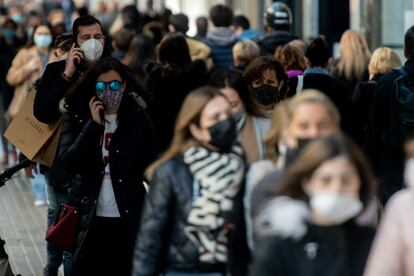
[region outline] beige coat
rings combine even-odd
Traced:
[[[186,37],[186,41],[189,48],[190,55],[192,60],[200,59],[204,61],[205,61],[206,64],[208,69],[211,69],[213,65],[212,60],[210,56],[211,50],[209,46],[202,42],[192,38]]]
[[[387,203],[385,214],[382,220],[369,257],[364,276],[410,276],[414,275],[414,188],[407,188],[395,194],[391,200]]]
[[[29,90],[33,87],[34,82],[41,77],[45,69],[41,61],[40,56],[37,50],[36,46],[28,48],[23,48],[18,52],[16,56],[13,60],[12,64],[8,72],[6,79],[9,84],[10,85],[15,87],[15,90],[13,98],[7,111],[7,116],[12,118],[15,116],[22,106]],[[29,68],[29,63],[33,60],[37,60],[38,68],[34,71]]]

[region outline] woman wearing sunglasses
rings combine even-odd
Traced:
[[[143,173],[148,164],[153,161],[157,153],[152,127],[144,109],[140,106],[139,87],[124,65],[112,58],[104,58],[94,64],[79,82],[72,87],[68,93],[64,106],[67,111],[58,152],[55,162],[61,162],[63,171],[53,171],[54,177],[60,177],[64,182],[79,174],[81,181],[72,181],[72,193],[76,202],[80,202],[81,219],[78,228],[73,268],[74,275],[130,275],[133,247],[136,239],[142,204],[146,193],[143,183]]]

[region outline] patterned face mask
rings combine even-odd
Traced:
[[[122,93],[121,89],[122,85],[120,81],[116,80],[112,80],[114,81],[106,82],[101,82],[103,81],[96,82],[95,89],[96,89],[97,97],[102,101],[105,108],[105,109],[109,108],[113,108],[119,106],[122,99]]]

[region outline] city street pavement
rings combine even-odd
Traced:
[[[23,276],[34,275],[38,276],[42,275],[42,269],[45,265],[46,253],[46,247],[44,238],[45,234],[46,224],[47,207],[34,207],[34,200],[29,183],[24,175],[23,170],[12,179],[7,182],[6,185],[0,188],[0,235],[2,239],[6,241],[6,250],[9,256],[13,272]]]

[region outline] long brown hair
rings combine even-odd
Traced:
[[[332,119],[338,128],[340,128],[340,115],[336,107],[326,95],[314,89],[305,89],[302,93],[292,98],[283,101],[276,106],[272,116],[271,127],[265,138],[266,158],[271,160],[275,160],[279,154],[278,149],[278,145],[281,140],[283,131],[289,126],[294,113],[300,105],[308,103],[317,103],[323,105],[331,116]]]
[[[339,75],[344,75],[346,79],[351,80],[354,75],[358,80],[362,80],[364,73],[367,68],[370,59],[371,53],[368,47],[365,37],[361,34],[355,31],[351,30],[346,30],[343,34],[340,41],[340,51],[341,57],[337,66],[337,68]]]
[[[146,175],[149,179],[160,165],[169,160],[182,154],[188,148],[197,143],[190,131],[190,125],[193,124],[199,125],[200,117],[203,110],[209,101],[218,96],[224,97],[217,89],[209,86],[203,86],[191,92],[185,99],[176,120],[173,138],[170,146],[162,155],[159,159],[149,166],[146,172]]]

